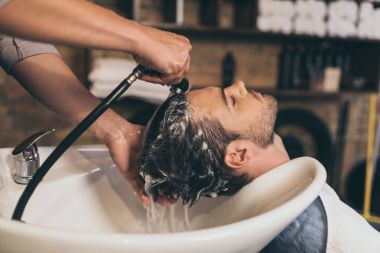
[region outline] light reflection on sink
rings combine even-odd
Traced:
[[[204,198],[196,205],[189,210],[190,227],[192,231],[179,233],[147,234],[146,211],[112,162],[107,149],[103,146],[81,146],[70,148],[54,166],[37,188],[25,210],[23,218],[26,224],[9,220],[18,198],[24,187],[13,182],[7,160],[10,149],[0,149],[0,218],[0,252],[24,252],[32,248],[37,252],[52,252],[59,248],[59,252],[209,252],[257,252],[263,247],[308,206],[316,197],[324,184],[326,177],[325,171],[321,164],[311,158],[302,158],[294,160],[269,172],[244,188],[233,197],[212,199]],[[42,162],[54,148],[39,148]],[[183,216],[183,207],[177,204],[176,210],[177,220]]]

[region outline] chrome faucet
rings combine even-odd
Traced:
[[[15,148],[12,152],[13,164],[14,170],[12,174],[15,182],[21,184],[26,184],[30,181],[40,165],[39,153],[36,144],[36,142],[45,135],[53,133],[56,129],[51,129],[49,130],[41,131],[34,134],[27,138],[18,145]]]

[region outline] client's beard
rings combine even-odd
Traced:
[[[273,132],[277,114],[278,110],[278,106],[277,102],[275,98],[269,95],[264,96],[265,105],[260,114],[251,125],[250,131],[246,137],[250,139],[257,145],[262,148],[266,148],[268,145],[273,144],[274,133]]]

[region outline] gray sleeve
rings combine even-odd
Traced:
[[[28,57],[41,54],[55,54],[60,55],[56,48],[52,45],[43,43],[29,41],[12,37],[7,36],[0,34],[0,66],[9,74],[11,71],[13,66],[18,62]]]
[[[0,7],[9,1],[10,0],[0,0]]]

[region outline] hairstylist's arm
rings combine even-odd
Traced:
[[[101,102],[91,95],[87,89],[83,86],[59,56],[54,54],[42,54],[27,58],[15,64],[12,69],[12,74],[26,90],[41,102],[51,109],[75,123],[79,122],[92,111],[92,109]],[[137,172],[134,166],[137,161],[135,160],[141,150],[143,127],[131,124],[113,111],[109,109],[90,127],[90,131],[102,142],[106,144],[115,163],[137,193],[142,193],[142,192],[137,180]],[[146,203],[147,198],[140,194],[141,199]]]
[[[133,54],[139,63],[160,73],[156,75],[145,74],[142,79],[147,81],[164,84],[171,84],[178,83],[189,70],[191,46],[188,39],[182,36],[144,26],[119,16],[113,12],[86,1],[80,0],[67,0],[63,1],[49,0],[12,0],[0,8],[0,32],[11,35],[32,40],[67,45],[121,51]]]

